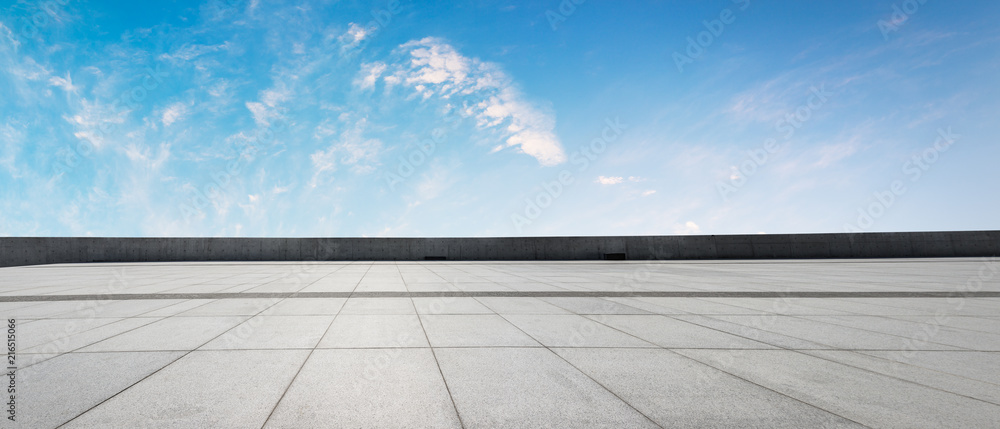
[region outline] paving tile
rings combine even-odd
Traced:
[[[350,292],[354,291],[360,281],[360,277],[356,278],[346,279],[345,278],[337,279],[326,278],[318,280],[315,282],[301,289],[300,292]]]
[[[657,346],[579,315],[507,315],[503,317],[546,347],[656,347]]]
[[[690,315],[672,315],[668,317],[728,333],[781,348],[792,349],[828,349],[830,346],[764,330],[775,322],[776,314],[762,314],[754,316],[750,316],[740,324],[718,319],[712,316],[706,315],[688,314]]]
[[[121,318],[82,318],[78,319],[46,319],[26,321],[22,320],[16,324],[18,333],[17,347],[22,350],[28,350],[37,346],[58,341],[64,338],[122,320]]]
[[[278,303],[281,299],[267,298],[262,299],[219,299],[177,314],[178,316],[252,316]]]
[[[55,318],[63,314],[71,313],[68,317],[72,318],[79,317],[71,314],[89,304],[87,301],[60,301],[58,302],[47,302],[36,305],[22,307],[11,313],[14,318],[26,319]]]
[[[909,315],[923,315],[927,313],[923,310],[909,309],[903,309],[876,305],[862,301],[851,301],[839,299],[817,298],[796,298],[795,300],[800,306],[817,309],[812,314],[827,314],[831,310],[838,311],[842,313],[862,314]]]
[[[800,317],[786,316],[776,316],[769,320],[769,323],[761,328],[768,331],[809,341],[815,343],[828,345],[830,348],[845,349],[899,350],[907,347],[910,338],[825,323]],[[754,316],[746,316],[714,315],[713,318],[727,321],[738,324],[753,324]],[[926,343],[922,348],[941,350],[956,350],[956,347],[931,343]]]
[[[254,293],[271,292],[288,292],[286,293],[298,292],[308,285],[301,282],[297,283],[293,281],[275,281],[261,285],[251,285],[248,287],[244,286],[225,290],[228,292],[250,292]]]
[[[45,341],[33,347],[28,348],[21,343],[18,347],[25,353],[33,354],[30,362],[37,362],[61,354],[73,351],[79,348],[87,346],[119,334],[156,322],[162,318],[128,318],[126,319],[111,319],[111,323],[104,324],[87,330],[67,331],[45,338]]]
[[[668,348],[774,348],[766,344],[660,315],[595,315],[586,317],[660,346]]]
[[[341,309],[341,314],[415,314],[415,310],[412,302],[410,298],[349,298]]]
[[[855,423],[814,407],[663,349],[599,349],[576,348],[552,350],[663,427],[689,428],[718,427],[804,428],[809,427],[864,427]]]
[[[232,316],[228,317],[175,317],[167,318],[109,338],[79,350],[85,352],[108,351],[152,351],[175,350],[193,350],[215,337],[245,321],[248,317],[242,316]]]
[[[654,423],[588,377],[545,348],[443,348],[436,350],[438,362],[465,427],[479,428],[590,427],[657,427]]]
[[[516,282],[504,281],[497,284],[511,290],[525,292],[559,291],[576,290],[581,288],[575,288],[569,289],[565,287],[552,285],[547,283],[534,282],[520,281]]]
[[[569,314],[570,312],[541,300],[537,298],[523,297],[481,297],[476,299],[483,304],[495,312],[501,314]]]
[[[947,319],[938,320],[934,317],[929,317],[921,321],[910,321],[874,316],[857,316],[801,316],[809,319],[827,323],[889,334],[911,339],[911,341],[924,341],[972,350],[989,351],[1000,351],[1000,335],[957,329],[947,326]]]
[[[76,310],[71,312],[60,314],[60,318],[102,318],[133,317],[139,316],[149,312],[168,307],[183,302],[183,300],[108,300],[104,301],[78,301],[80,304]]]
[[[805,350],[805,354],[864,369],[926,386],[985,401],[1000,405],[1000,390],[994,382],[976,380],[946,372],[929,369],[908,362],[904,359],[899,361],[891,358],[883,358],[870,353],[885,353],[883,352],[864,352],[829,350]],[[995,368],[998,363],[996,359],[984,359],[978,362],[967,362],[974,363],[980,369]],[[921,352],[924,353],[977,353],[975,352],[936,352]]]
[[[323,348],[358,348],[381,347],[429,347],[419,320],[416,315],[404,314],[388,314],[362,315],[340,314],[333,322],[328,331],[316,347]]]
[[[943,427],[997,427],[1000,423],[1000,406],[915,384],[792,351],[776,350],[744,350],[735,355],[733,351],[693,350],[677,350],[682,354],[771,389],[870,427],[938,428]]]
[[[878,357],[921,367],[974,380],[1000,385],[1000,371],[996,371],[1000,366],[1000,352],[952,351],[922,351],[902,350],[900,351],[859,351],[859,353]]]
[[[381,428],[412,427],[457,428],[461,425],[430,349],[358,349],[316,350],[310,357],[264,427],[271,428],[334,427],[376,427]]]
[[[130,352],[126,353],[75,353],[65,354],[17,371],[17,423],[12,427],[35,428],[49,428],[61,425],[116,394],[182,356],[184,352]]]
[[[194,351],[142,381],[72,421],[66,428],[85,427],[240,428],[261,427],[309,353],[304,350],[265,350],[235,351]]]
[[[883,316],[894,319],[920,323],[935,322],[945,326],[972,331],[989,333],[991,334],[1000,335],[1000,324],[996,320],[989,317],[981,316],[966,316],[946,315],[942,317],[932,316]]]
[[[406,285],[402,280],[397,278],[391,281],[383,280],[371,280],[367,277],[361,281],[354,290],[354,292],[403,292],[407,291]]]
[[[759,310],[725,304],[694,298],[635,298],[636,300],[659,306],[664,309],[660,311],[648,310],[663,314],[732,314],[755,315],[761,314],[766,312]]]
[[[269,308],[261,314],[276,315],[336,315],[347,300],[346,298],[288,298]]]
[[[755,310],[762,312],[787,315],[809,315],[824,314],[824,315],[853,314],[845,311],[831,308],[819,308],[807,305],[803,299],[795,297],[787,297],[783,298],[701,298],[705,301]]]
[[[462,297],[432,297],[430,298],[413,298],[413,303],[418,314],[494,314],[492,310],[482,304],[474,298]]]
[[[960,301],[946,298],[842,298],[843,301],[860,303],[880,306],[886,309],[885,314],[920,315],[933,315],[940,312],[948,314],[974,316],[991,316],[1000,315],[1000,310],[995,305],[987,304],[983,300],[975,298],[966,298]],[[955,285],[942,289],[948,291],[954,290]],[[869,314],[875,311],[868,311]]]
[[[420,315],[421,319],[428,338],[432,347],[511,346],[540,347],[539,343],[499,316],[495,315]]]
[[[454,282],[455,286],[461,290],[467,292],[508,292],[515,290],[497,283],[489,282]]]
[[[246,349],[310,349],[316,346],[334,319],[333,315],[319,316],[294,316],[258,315],[242,323],[201,347],[200,350]]]
[[[406,287],[409,292],[451,292],[460,291],[462,290],[449,283],[439,282],[434,282],[432,283],[407,283]]]
[[[162,291],[158,290],[155,292],[160,293],[191,294],[210,293],[217,293],[229,291],[234,292],[231,289],[238,287],[240,289],[235,291],[244,290],[255,286],[252,284],[241,284],[237,285],[227,284],[194,284],[196,285],[191,285],[173,288]]]
[[[214,301],[209,299],[191,299],[155,310],[147,312],[142,314],[143,317],[166,317],[175,315],[207,304]]]
[[[576,314],[650,314],[650,312],[608,300],[599,298],[561,298],[542,298],[542,300]]]

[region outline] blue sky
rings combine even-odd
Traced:
[[[1000,55],[1000,3],[927,1],[764,2],[760,1],[480,1],[472,2],[227,0],[142,2],[55,0],[8,2],[0,11],[0,236],[518,236],[771,233],[998,229],[999,199],[992,183],[1000,153]]]

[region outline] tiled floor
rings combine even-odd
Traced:
[[[3,427],[484,427],[1000,427],[1000,261],[993,259],[617,262],[182,263],[55,265],[0,269],[0,317],[16,320],[16,422]]]

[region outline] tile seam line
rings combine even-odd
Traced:
[[[779,317],[784,317],[803,320],[811,322],[872,333],[880,335],[885,335],[907,339],[908,337],[892,333],[879,331],[847,325],[840,323],[825,322],[811,318],[819,315],[787,314],[782,314],[769,311],[765,313]],[[941,346],[953,348],[957,350],[978,351],[986,351],[984,350],[972,349],[965,347],[942,343],[935,341],[928,341],[929,343]],[[824,344],[796,336],[784,334],[767,329],[760,329],[763,331],[798,339],[799,340],[810,342],[817,344]],[[733,322],[715,317],[711,317],[719,315],[704,315],[706,317],[724,322],[733,323]],[[694,322],[685,320],[685,322],[695,324]],[[738,307],[751,309],[749,307],[739,306]],[[723,305],[738,306],[731,304],[725,304]],[[792,295],[791,298],[799,298]],[[729,333],[733,336],[738,334]],[[742,334],[737,336],[745,337]],[[705,301],[709,303],[715,301]],[[874,314],[870,316],[878,316]],[[831,346],[831,344],[825,344]]]
[[[346,299],[331,320],[323,334],[322,334],[306,356],[295,373],[270,411],[267,417],[261,425],[261,429],[267,426],[282,401],[285,397],[311,357],[329,332],[336,319],[342,312],[347,303]],[[372,265],[369,265],[365,272],[355,285],[353,292],[358,286],[371,269]],[[301,288],[292,294],[294,297],[300,295],[304,289],[310,286],[318,280],[317,280]],[[342,266],[333,272],[336,272],[343,268]],[[332,272],[322,277],[324,278],[332,273]]]
[[[68,351],[32,363],[22,368],[22,369],[30,367],[66,354],[77,353],[83,349],[112,338],[117,337],[142,328],[166,319],[170,317],[177,317],[174,315],[160,317],[156,316],[150,316],[147,318],[154,319],[149,322],[135,327],[84,345]],[[129,319],[140,318],[144,315],[177,305],[183,304],[183,302],[165,306],[160,308],[147,311],[134,316],[121,318],[120,320],[103,325],[101,327],[119,323]],[[209,304],[205,303],[196,307],[183,311],[188,311]],[[51,320],[72,320],[70,319],[48,319]],[[79,333],[80,335],[93,329]]]
[[[753,381],[721,368],[683,354],[676,351],[681,349],[668,348],[657,345],[660,348],[689,361],[706,366],[745,382],[759,387],[807,406],[856,424],[868,428],[872,427],[840,414],[804,400]],[[595,320],[595,322],[613,329],[618,329],[604,322]],[[752,341],[771,346],[773,345],[759,341],[752,340],[738,335],[736,336]],[[722,332],[717,329],[702,326],[702,327]],[[685,321],[685,323],[690,323],[697,326],[699,325]],[[721,350],[735,350],[733,349],[718,349]]]
[[[461,428],[465,429],[466,427],[465,423],[458,408],[450,387],[445,376],[444,375],[434,347],[430,340],[423,323],[421,316],[417,311],[416,306],[411,296],[410,299],[410,303],[414,310],[414,315],[418,322],[424,335],[430,351],[434,360],[443,384],[448,395],[457,419]],[[405,289],[409,290],[409,286],[401,276]],[[398,272],[398,265],[394,265],[397,270]],[[439,274],[435,273],[437,275],[443,279]]]
[[[829,316],[802,314],[783,314],[766,312],[777,317],[784,317],[805,320],[805,321],[861,331],[882,335],[897,337],[905,339],[910,339],[912,338],[893,333],[880,331],[848,325],[841,323],[826,322],[821,320],[817,320],[811,317],[831,317]],[[973,349],[966,347],[943,343],[936,341],[927,340],[928,343],[946,347],[950,347],[957,350],[974,351],[987,351],[985,350]],[[796,336],[784,334],[765,329],[760,329],[767,332],[817,344],[825,344]],[[733,323],[732,321],[711,317],[719,315],[706,315],[706,317],[724,322]],[[882,317],[874,314],[867,316],[878,317]],[[897,319],[885,318],[888,320],[899,320]],[[863,315],[857,313],[854,317]],[[695,323],[690,321],[685,321],[689,323]],[[731,335],[736,335],[731,333]]]
[[[73,421],[92,411],[116,397],[162,371],[166,368],[176,363],[182,359],[230,331],[243,324],[272,307],[278,304],[282,300],[278,300],[262,310],[218,334],[198,346],[193,348],[185,353],[156,370],[112,395],[57,426],[57,429],[64,427]],[[173,316],[167,316],[160,320],[165,320]]]
[[[857,369],[857,370],[875,375],[897,380],[907,384],[911,384],[924,388],[934,390],[953,395],[958,396],[992,405],[999,405],[992,402],[960,393],[951,391],[938,387],[906,379],[899,376],[888,374],[872,369],[863,367],[850,363],[837,361],[826,357],[808,353],[812,349],[793,349],[760,340],[755,340],[744,335],[725,331],[716,328],[698,324],[694,322],[668,316],[664,316],[672,319],[709,329],[748,340],[775,347],[777,351],[787,351],[830,362],[835,364]],[[836,351],[842,351],[869,356],[877,359],[888,360],[877,356],[873,356],[857,352],[856,349],[833,350]],[[809,404],[815,407],[847,419],[847,417],[838,414],[814,404]],[[990,352],[986,351],[967,349],[955,350],[955,351],[968,352]],[[779,333],[764,329],[758,329],[762,331],[780,335],[784,335]],[[794,336],[785,335],[797,339],[822,344]],[[752,383],[757,384],[749,380],[731,373],[730,374]],[[789,397],[795,397],[769,388],[771,390]],[[902,364],[919,368],[918,366],[903,362]],[[796,398],[794,398],[804,403],[809,403],[804,400]],[[720,371],[729,372],[717,367]],[[676,354],[682,355],[682,354],[672,350]],[[716,367],[704,362],[708,366]],[[710,316],[705,316],[709,318],[716,319]],[[942,351],[952,351],[950,350],[939,350]],[[852,418],[847,420],[855,421]],[[687,357],[690,359],[697,360],[693,358]]]
[[[653,419],[634,405],[623,398],[617,393],[575,365],[567,359],[558,353],[554,351],[549,347],[517,325],[512,322],[501,314],[494,311],[496,315],[521,332],[542,346],[545,350],[554,355],[575,370],[593,382],[651,423],[660,428],[664,429],[663,425]]]
[[[677,352],[677,350],[685,350],[681,348],[668,348],[641,338],[628,332],[622,330],[604,321],[595,319],[594,317],[590,317],[579,315],[594,322],[607,327],[655,346],[654,350],[656,349],[665,350],[684,359],[710,367],[731,376],[775,393],[779,395],[787,397],[793,400],[831,415],[839,417],[865,427],[871,427],[846,417],[834,412],[792,396],[752,381],[706,363]],[[747,339],[767,346],[774,347],[774,345],[768,343]],[[659,316],[681,321],[682,320],[661,314]],[[559,357],[563,359],[575,367],[575,366],[559,354]],[[733,350],[731,349],[709,349],[712,350]],[[755,350],[776,350],[774,349],[752,349]],[[608,316],[607,315],[591,315],[589,316]],[[685,322],[698,326],[701,326],[690,322]],[[714,329],[720,332],[725,332]],[[625,305],[620,303],[618,304]]]

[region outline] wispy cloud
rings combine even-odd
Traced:
[[[228,42],[216,45],[186,44],[175,50],[173,52],[161,54],[158,59],[175,63],[186,63],[196,58],[204,55],[222,50],[228,49],[230,46]]]
[[[630,176],[626,177],[618,176],[598,176],[594,183],[599,183],[603,185],[614,185],[621,184],[627,181],[630,182],[642,182],[648,180],[638,176]]]
[[[76,130],[73,134],[77,139],[85,140],[97,148],[103,147],[110,136],[115,134],[108,131],[125,124],[129,110],[117,110],[115,106],[85,99],[81,99],[77,111],[71,115],[64,116],[65,120],[71,124]]]
[[[361,25],[352,22],[348,26],[348,30],[338,37],[338,41],[340,42],[342,51],[350,50],[360,45],[371,33],[368,29]]]
[[[387,68],[385,64],[380,62],[374,62],[376,63],[364,64],[362,65],[362,69],[359,77],[355,80],[354,84],[362,89],[370,89],[374,87],[378,79]]]
[[[473,102],[464,104],[462,114],[476,118],[478,128],[498,130],[505,136],[505,142],[495,147],[494,152],[507,148],[513,148],[537,159],[540,164],[548,166],[565,162],[567,157],[560,141],[554,132],[555,122],[554,116],[528,101],[498,65],[463,56],[450,45],[438,38],[424,38],[401,45],[400,49],[407,57],[391,66],[391,73],[381,78],[387,86],[404,85],[412,89],[425,100],[435,96],[446,101],[457,96],[467,96]],[[360,88],[371,88],[377,83],[377,76],[372,78],[373,66],[365,66],[355,84]],[[384,70],[378,69],[380,75]]]
[[[59,77],[55,76],[50,78],[49,81],[50,85],[55,86],[69,93],[78,93],[79,88],[73,85],[72,79],[69,73],[67,72],[65,77]]]
[[[349,167],[354,174],[365,174],[373,171],[383,150],[383,144],[379,139],[366,137],[367,120],[363,118],[354,122],[354,124],[343,131],[337,139],[329,143],[326,149],[317,151],[310,155],[314,171],[310,185],[313,189],[318,186],[323,175],[337,170],[339,166]],[[330,133],[325,129],[317,129],[317,139]],[[350,120],[348,116],[343,116],[344,121]]]
[[[167,107],[163,112],[161,116],[161,121],[165,127],[169,127],[174,123],[184,118],[188,113],[188,107],[186,103],[182,102],[177,102]]]
[[[674,226],[673,231],[674,234],[687,235],[701,234],[701,229],[699,225],[692,221],[687,221],[683,224],[678,224]]]

